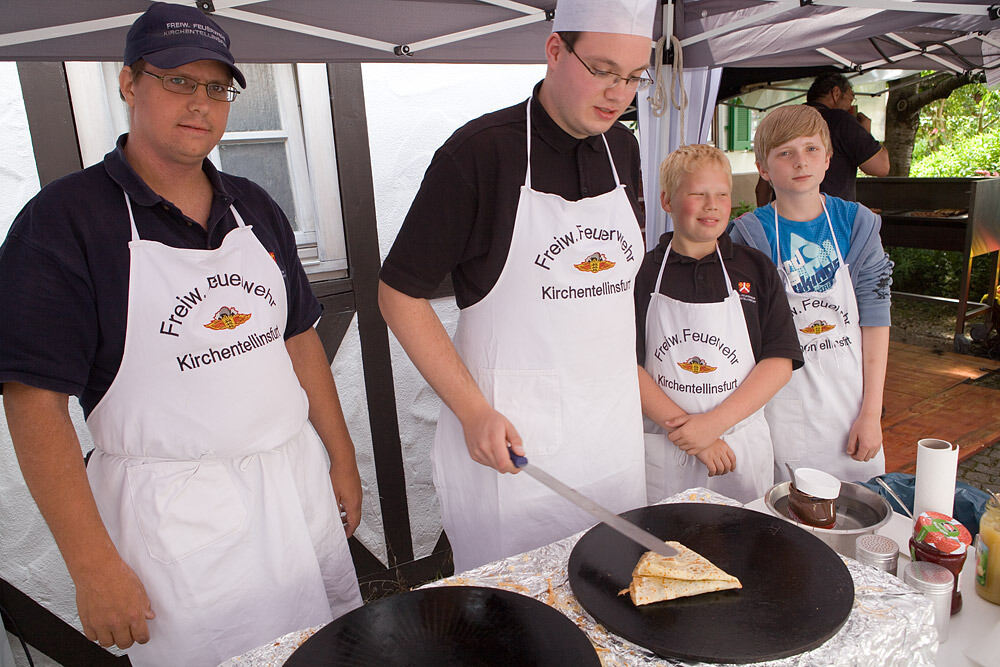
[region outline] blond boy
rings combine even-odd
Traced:
[[[773,459],[767,425],[761,407],[786,383],[802,359],[788,306],[772,263],[764,254],[744,246],[735,246],[724,233],[730,218],[731,167],[722,151],[708,145],[690,145],[672,152],[660,169],[661,205],[672,216],[674,231],[662,235],[657,246],[645,256],[636,281],[637,351],[640,368],[640,395],[646,420],[647,496],[651,502],[686,488],[703,486],[745,502],[760,497],[773,484]]]
[[[879,239],[880,218],[863,205],[820,193],[820,188],[832,154],[828,125],[814,108],[795,105],[774,110],[762,121],[755,134],[755,160],[761,177],[771,183],[776,195],[775,201],[735,220],[731,235],[734,242],[762,250],[778,267],[792,311],[805,365],[768,405],[765,412],[774,445],[776,478],[787,479],[784,465],[818,467],[844,480],[866,480],[885,471],[880,420],[889,339],[891,264]]]

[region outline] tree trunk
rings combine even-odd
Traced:
[[[919,124],[921,108],[939,99],[947,98],[953,90],[973,82],[973,78],[966,74],[957,75],[944,73],[938,73],[927,77],[916,74],[891,82],[891,87],[886,104],[886,121],[884,145],[889,154],[890,166],[889,176],[908,176],[910,168],[915,137]]]
[[[893,82],[897,86],[888,93],[886,105],[885,136],[884,145],[888,152],[890,160],[889,176],[908,176],[911,162],[916,133],[919,126],[919,107],[914,107],[909,101],[917,93],[917,84],[921,77],[918,73]]]

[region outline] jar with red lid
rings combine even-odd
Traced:
[[[967,552],[972,540],[969,532],[961,523],[949,516],[936,512],[928,511],[923,513],[915,520],[913,534],[909,541],[911,560],[930,562],[943,566],[953,573],[954,581],[951,608],[951,615],[956,613],[962,609],[962,598],[959,586],[959,578],[967,556]]]

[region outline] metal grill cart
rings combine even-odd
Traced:
[[[860,178],[857,182],[857,201],[882,212],[882,245],[925,249],[962,251],[964,259],[958,299],[896,292],[900,295],[934,301],[956,303],[957,307],[954,347],[956,352],[967,352],[971,341],[964,331],[966,319],[983,314],[987,332],[994,323],[991,316],[995,302],[1000,260],[1000,178],[921,178],[887,177],[883,178]],[[969,296],[972,261],[975,256],[993,253],[992,284],[985,304],[969,303]]]

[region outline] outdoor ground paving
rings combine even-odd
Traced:
[[[996,491],[1000,492],[1000,442],[997,442],[958,464],[958,479],[980,489]]]

